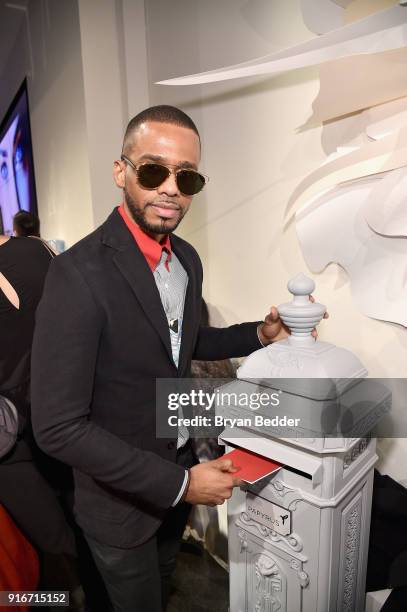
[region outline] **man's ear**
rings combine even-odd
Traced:
[[[113,175],[116,186],[122,189],[125,187],[125,164],[120,161],[116,160],[114,163],[113,171]]]

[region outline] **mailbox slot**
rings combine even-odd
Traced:
[[[243,432],[240,430],[240,436],[236,437],[236,430],[227,429],[223,432],[219,438],[220,443],[239,448],[245,449],[283,464],[284,468],[303,476],[311,480],[314,487],[322,482],[323,469],[321,459],[313,456],[308,452],[303,451],[298,448],[292,447],[287,444],[283,445],[277,442],[254,433],[250,433],[250,437],[243,437]]]
[[[293,467],[286,465],[284,465],[284,469],[296,474],[307,479],[312,480],[312,476],[309,474]]]
[[[312,476],[309,474],[296,468],[286,465],[282,465],[282,469],[283,468],[288,471],[310,480],[312,480]],[[230,442],[228,440],[227,444],[231,447],[238,449],[242,449],[242,448],[241,446],[236,446]],[[247,449],[243,449],[244,450],[249,450]]]

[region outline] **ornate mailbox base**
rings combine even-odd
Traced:
[[[375,443],[373,439],[361,447],[362,452],[354,453],[354,462],[349,462],[347,454],[340,458],[321,457],[326,473],[333,460],[337,468],[330,472],[335,485],[331,497],[325,496],[322,489],[316,494],[309,479],[304,475],[295,474],[286,469],[279,470],[264,486],[250,486],[247,491],[236,490],[228,505],[230,580],[230,612],[364,612],[365,600],[365,585],[370,519]],[[276,515],[276,505],[281,507],[281,516],[291,516],[290,532],[285,534],[280,522],[276,528],[267,525],[267,520]],[[253,494],[261,496],[260,511],[253,511]]]
[[[218,439],[227,446],[242,448],[278,462],[284,467],[269,478],[234,493],[228,505],[230,581],[230,612],[365,612],[365,588],[374,465],[377,459],[375,440],[370,438],[370,432],[391,406],[391,393],[380,381],[367,379],[367,371],[357,357],[347,350],[312,338],[312,330],[322,318],[327,308],[308,299],[315,287],[314,281],[299,274],[287,284],[293,301],[278,306],[279,314],[292,333],[289,337],[257,351],[248,356],[237,372],[238,379],[221,387],[237,400],[217,403],[217,412],[227,417],[244,417],[255,410],[257,415],[299,417],[300,426],[259,426],[243,420],[241,429],[229,425]],[[279,393],[279,403],[244,408],[237,399],[242,390],[248,395],[274,391]]]

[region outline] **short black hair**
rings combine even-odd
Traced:
[[[16,235],[20,237],[25,236],[40,236],[40,221],[37,215],[29,212],[24,211],[20,211],[14,215],[13,220],[13,225]]]
[[[197,127],[191,118],[184,112],[180,109],[176,107],[168,105],[156,105],[148,108],[142,111],[130,120],[127,126],[123,142],[123,154],[129,151],[133,134],[139,127],[143,123],[148,121],[152,122],[167,123],[172,124],[191,129],[195,132],[200,142],[200,136]]]

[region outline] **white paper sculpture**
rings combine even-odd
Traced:
[[[381,175],[374,178],[353,182],[336,187],[313,201],[297,214],[297,232],[305,259],[311,270],[319,273],[330,263],[335,262],[344,268],[349,275],[353,297],[359,309],[370,317],[399,323],[407,327],[407,286],[406,282],[407,258],[407,233],[402,237],[391,237],[375,232],[368,223],[369,202],[375,202],[374,193],[382,193],[384,181],[390,180],[389,175]],[[384,203],[379,199],[375,201],[379,206]],[[407,176],[406,168],[403,168],[404,177]],[[388,222],[391,228],[391,216]]]
[[[320,35],[337,28],[343,26],[343,18],[344,8],[353,0],[301,0],[301,9],[305,25],[313,32]]]
[[[306,262],[314,272],[320,272],[329,264],[335,262],[345,269],[350,279],[352,295],[359,309],[370,317],[397,323],[407,326],[407,206],[407,100],[403,98],[365,111],[360,114],[360,126],[364,126],[364,137],[358,147],[340,148],[329,156],[325,164],[303,180],[291,198],[289,208],[302,202],[303,206],[296,215],[297,233]]]
[[[192,85],[265,74],[275,74],[311,65],[320,65],[320,91],[313,105],[313,111],[307,126],[329,121],[322,130],[322,145],[329,155],[323,164],[303,179],[290,197],[287,208],[288,220],[297,212],[296,223],[299,240],[306,262],[314,272],[320,272],[332,262],[339,264],[349,275],[353,296],[360,310],[369,316],[407,326],[407,172],[407,81],[405,68],[407,60],[407,8],[397,5],[341,27],[337,27],[341,15],[357,4],[348,0],[300,0],[305,21],[314,32],[325,32],[316,38],[270,55],[229,67],[161,82],[170,85]],[[346,95],[342,94],[346,82]]]
[[[355,55],[381,52],[405,47],[407,36],[407,10],[401,6],[396,6],[390,9],[377,13],[366,18],[334,30],[316,38],[287,49],[246,62],[206,72],[161,81],[156,84],[175,85],[195,85],[251,76],[269,74],[275,74],[307,66],[316,65],[326,62]]]

